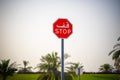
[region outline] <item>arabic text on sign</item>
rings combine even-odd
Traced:
[[[57,25],[57,28],[69,28],[69,23],[67,21],[65,26],[65,24],[64,22],[62,26]]]

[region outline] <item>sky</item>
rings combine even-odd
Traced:
[[[53,23],[59,18],[66,18],[72,23],[73,27],[73,32],[68,38],[64,40],[65,53],[69,54],[71,56],[64,62],[77,62],[81,63],[84,67],[85,72],[86,71],[99,71],[99,67],[103,64],[108,63],[112,65],[114,64],[114,61],[112,61],[112,56],[108,56],[109,52],[113,49],[113,46],[117,43],[117,39],[120,35],[120,0],[0,0],[0,59],[11,59],[11,63],[12,62],[16,61],[18,64],[22,64],[22,61],[25,60],[29,61],[31,66],[36,67],[37,64],[40,63],[40,58],[45,55],[49,53],[56,52],[58,52],[58,55],[61,56],[61,39],[56,36],[53,32]]]

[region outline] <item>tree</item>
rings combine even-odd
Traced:
[[[47,74],[43,75],[44,76],[37,78],[40,80],[45,80],[49,79],[47,80],[57,80],[57,75],[59,78],[59,73],[60,73],[58,69],[59,69],[60,65],[60,56],[59,58],[57,52],[54,53],[50,54],[50,53],[45,56],[42,56],[40,60],[41,60],[41,63],[37,65],[37,68],[39,68],[39,71],[47,72]],[[47,78],[47,79],[46,79],[46,78]]]
[[[17,71],[16,63],[15,62],[10,64],[10,59],[6,60],[1,60],[0,65],[0,73],[2,77],[2,80],[6,80],[7,78],[7,76],[12,76],[15,72],[16,71]]]
[[[60,63],[60,56],[59,58],[57,52],[54,53],[50,54],[50,53],[45,56],[42,56],[40,60],[41,62],[41,63],[37,65],[37,68],[40,70],[38,71],[49,72],[53,69],[57,71],[58,71],[58,70],[60,66],[61,61]]]
[[[18,73],[22,73],[31,72],[32,67],[27,65],[30,63],[28,62],[30,61],[23,60],[23,63],[24,67],[20,67],[20,69]]]
[[[111,55],[112,53],[112,58],[115,62],[114,61],[114,65],[116,68],[117,69],[120,71],[120,41],[120,37],[116,40],[119,41],[119,44],[118,42],[115,46],[114,44],[113,50],[108,54]]]
[[[41,63],[38,64],[36,68],[38,68],[40,72],[41,71],[42,71],[46,73],[47,74],[44,74],[37,79],[38,80],[60,80],[61,78],[61,74],[59,70],[59,69],[61,65],[61,58],[59,57],[57,52],[53,52],[51,55],[50,53],[46,55],[41,57],[41,60],[40,58]],[[67,73],[65,73],[65,80],[72,80],[72,76]],[[67,54],[65,58],[69,57],[68,56]]]
[[[99,70],[102,72],[111,72],[113,68],[110,64],[104,64],[100,66]]]
[[[83,66],[79,64],[81,63],[75,63],[71,62],[67,64],[70,65],[66,67],[67,72],[77,73],[76,72],[76,71],[78,68],[82,69],[83,67]]]

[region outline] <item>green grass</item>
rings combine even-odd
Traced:
[[[82,75],[80,79],[83,80],[119,80],[118,77],[118,75],[114,74],[86,74]]]
[[[10,76],[6,79],[8,80],[37,80],[37,78],[41,75],[39,74],[16,74],[12,76]],[[0,79],[1,80],[1,77]]]
[[[80,76],[80,80],[119,80],[118,77],[118,75],[116,74],[84,74]],[[13,76],[9,76],[7,80],[37,80],[37,78],[38,78],[40,74],[16,74]],[[77,78],[77,76],[75,80],[79,80]],[[1,80],[1,76],[0,75],[0,80]]]

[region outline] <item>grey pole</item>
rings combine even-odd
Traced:
[[[78,69],[78,80],[80,80],[80,66]]]
[[[61,80],[64,80],[64,39],[61,39],[61,60],[62,58],[61,67]]]
[[[78,75],[78,80],[80,80],[80,75]]]

